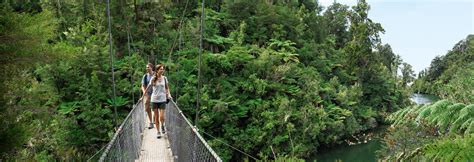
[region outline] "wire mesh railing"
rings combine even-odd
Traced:
[[[173,100],[167,105],[166,112],[165,124],[172,153],[173,153],[174,161],[193,161],[193,162],[197,161],[222,162],[219,157],[191,124]],[[139,100],[120,126],[107,146],[100,157],[99,162],[108,161],[134,161],[139,158],[143,137],[142,139],[142,134],[145,128],[145,115],[142,100]]]
[[[139,158],[140,152],[140,148],[143,140],[142,136],[145,126],[145,114],[142,102],[140,99],[139,102],[135,104],[132,110],[127,116],[114,135],[114,136],[105,149],[101,156],[99,160],[100,162],[107,161],[134,161]]]
[[[214,151],[207,143],[198,132],[191,124],[173,100],[167,105],[166,112],[165,125],[168,133],[168,137],[173,155],[175,161],[182,162],[187,162],[189,161],[194,162],[198,161],[215,162],[220,162],[222,161],[218,155]]]

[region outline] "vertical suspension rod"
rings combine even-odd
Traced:
[[[135,105],[134,94],[134,81],[133,77],[134,71],[133,64],[130,59],[130,63],[131,71],[130,75],[131,85],[131,89],[132,99],[133,105]],[[127,23],[128,28],[127,31],[127,40],[128,48],[129,58],[131,58],[131,54],[130,39],[131,35],[128,22]]]
[[[112,76],[113,88],[113,98],[114,114],[114,127],[117,127],[117,110],[115,102],[116,98],[116,90],[114,72],[114,67],[113,62],[114,64],[114,59],[112,51],[112,41],[111,26],[110,9],[110,0],[107,0],[107,10],[108,24],[109,42],[109,48],[110,60]]]
[[[195,127],[197,127],[198,117],[200,108],[200,104],[201,96],[200,97],[201,89],[201,72],[202,56],[203,40],[204,22],[204,10],[205,0],[202,0],[202,5],[201,12],[202,10],[201,18],[201,22],[200,41],[200,45],[198,61],[198,80],[197,99],[197,103],[194,125],[195,123]]]

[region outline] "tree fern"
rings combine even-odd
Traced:
[[[412,121],[410,120],[413,119],[417,116],[418,116],[418,112],[424,108],[426,106],[424,105],[414,105],[416,106],[411,106],[413,107],[403,109],[396,112],[395,115],[393,115],[391,119],[388,119],[393,122],[393,124],[397,125],[405,123],[408,121]]]
[[[433,143],[426,145],[419,154],[430,161],[470,161],[474,160],[472,156],[474,153],[474,147],[471,146],[474,145],[474,135],[468,135],[470,136],[458,137],[454,139],[449,138],[445,138],[438,140]]]
[[[414,113],[417,114],[421,111],[424,110],[422,109],[428,105],[416,105],[411,111],[410,109],[410,113]]]
[[[457,103],[447,107],[446,111],[438,116],[437,123],[436,123],[439,127],[442,132],[447,131],[447,128],[448,130],[450,124],[453,123],[456,118],[454,118],[456,114],[458,114],[460,110],[466,106],[467,105],[465,105],[461,103]]]
[[[392,122],[395,125],[403,124],[409,121],[414,121],[409,118],[417,117],[413,119],[415,121],[426,120],[429,124],[439,127],[440,132],[444,133],[448,131],[452,133],[470,134],[474,132],[473,124],[474,122],[474,105],[465,106],[465,105],[461,103],[457,103],[453,104],[450,100],[442,100],[437,102],[430,105],[419,105],[404,109],[398,111],[389,116],[388,120]]]
[[[420,120],[425,118],[429,116],[430,115],[432,110],[432,106],[430,105],[428,106],[424,106],[423,108],[418,115],[416,119],[416,121],[420,121]]]
[[[432,105],[428,104],[425,104],[427,105],[419,105],[421,106],[417,108],[412,110],[412,111],[409,112],[413,114],[414,114],[416,118],[417,118],[419,114],[430,106]]]
[[[449,101],[445,100],[442,100],[435,103],[429,105],[425,105],[420,111],[419,109],[419,113],[417,117],[417,120],[420,120],[421,118],[426,119],[431,115],[434,110],[438,109],[442,109],[443,106],[447,105]]]
[[[445,113],[448,109],[448,106],[452,105],[452,102],[451,102],[447,100],[443,100],[438,102],[432,105],[431,111],[432,110],[430,115],[426,118],[430,123],[435,123],[435,125],[438,121],[440,116]]]
[[[404,119],[406,114],[412,110],[409,108],[404,108],[406,109],[402,109],[396,112],[389,116],[388,120],[392,122],[393,122],[393,124],[397,125],[401,123],[401,122],[405,120]]]
[[[472,104],[465,107],[461,110],[460,111],[459,115],[455,121],[454,121],[453,125],[450,130],[451,133],[455,133],[458,132],[462,133],[463,131],[464,130],[459,130],[463,125],[463,124],[469,120],[471,120],[474,116],[474,104]]]
[[[474,118],[471,118],[469,119],[462,124],[460,128],[461,132],[461,133],[468,134],[470,134],[466,131],[468,131],[467,128],[468,130],[471,125],[471,123],[474,123]]]
[[[465,130],[464,135],[466,136],[472,134],[474,134],[474,121],[471,121],[469,127]]]

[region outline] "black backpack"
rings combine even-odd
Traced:
[[[148,86],[149,83],[147,79],[147,74],[145,74],[142,79],[142,82],[146,83],[145,84],[145,86]]]
[[[145,73],[142,79],[145,84],[145,86],[148,86],[149,82],[148,80],[147,82],[147,73]],[[154,73],[153,71],[151,75],[153,78]]]

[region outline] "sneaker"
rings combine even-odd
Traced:
[[[154,123],[149,123],[149,125],[148,129],[150,129],[154,128]]]
[[[158,130],[157,132],[157,138],[160,139],[161,138],[161,134]]]
[[[161,129],[164,134],[165,132],[165,127],[163,126],[161,126]]]

